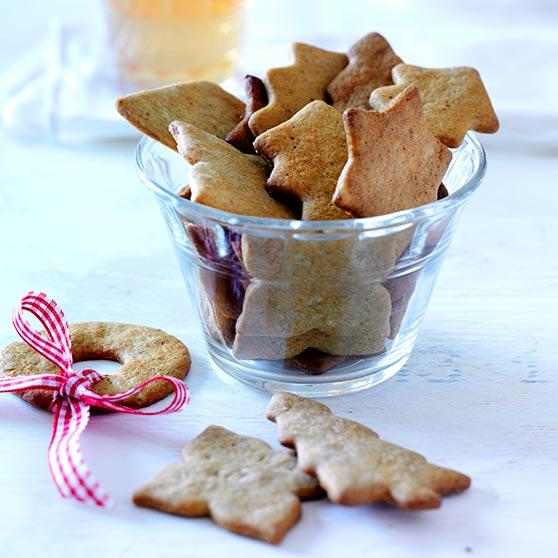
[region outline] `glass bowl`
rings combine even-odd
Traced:
[[[452,240],[464,203],[481,182],[486,170],[485,152],[476,136],[470,132],[461,146],[453,151],[453,158],[444,180],[449,196],[430,204],[380,217],[330,221],[304,221],[246,217],[194,203],[176,194],[188,183],[188,165],[177,153],[143,136],[136,150],[136,164],[140,178],[157,197],[193,305],[196,309],[211,359],[222,370],[241,381],[266,390],[283,390],[307,396],[324,396],[342,394],[368,388],[391,377],[405,365],[414,347],[442,261]]]

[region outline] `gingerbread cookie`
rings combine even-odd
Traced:
[[[228,317],[224,315],[217,305],[212,302],[201,283],[198,295],[199,297],[199,302],[202,321],[202,326],[205,330],[208,336],[214,340],[219,342],[230,348],[234,341],[236,320]]]
[[[259,439],[239,435],[218,426],[210,426],[184,448],[181,462],[168,466],[156,475],[149,483],[134,494],[134,501],[137,505],[156,509],[169,513],[190,517],[211,516],[214,521],[228,530],[277,544],[300,517],[300,500],[314,498],[322,495],[316,479],[297,469],[296,457],[290,452],[273,450],[269,445]]]
[[[327,95],[326,88],[333,78],[346,66],[348,61],[345,54],[328,51],[302,43],[294,43],[293,50],[295,59],[293,65],[269,70],[266,75],[267,89],[269,96],[269,104],[254,113],[249,120],[249,125],[254,135],[258,136],[265,131],[287,120],[307,104],[315,100],[325,100]]]
[[[179,152],[192,167],[190,171],[189,180],[192,201],[241,215],[290,219],[293,215],[287,208],[269,196],[265,189],[269,169],[266,163],[258,156],[244,154],[221,139],[187,123],[176,121],[171,124],[170,130],[176,141]]]
[[[228,310],[236,303],[230,279],[222,276],[210,270],[199,268],[198,275],[199,294],[203,316],[213,338],[220,340],[227,346],[231,347],[234,340],[235,332],[236,317]]]
[[[304,470],[316,476],[332,502],[347,505],[358,505],[381,501],[406,509],[422,509],[440,507],[442,495],[464,491],[470,484],[470,478],[458,472],[431,464],[418,454],[380,439],[374,431],[358,423],[333,415],[328,407],[318,402],[287,393],[278,393],[273,395],[267,410],[267,417],[277,423],[279,440],[282,444],[296,449],[299,466]]]
[[[185,199],[190,200],[191,200],[191,190],[189,186],[190,185],[184,185],[177,193],[178,196]]]
[[[103,322],[88,322],[69,325],[74,362],[103,359],[119,362],[123,366],[115,373],[107,376],[95,384],[92,389],[95,393],[111,395],[121,393],[133,388],[154,376],[162,374],[184,379],[190,368],[190,356],[187,347],[174,337],[158,329],[142,326]],[[8,345],[2,352],[2,373],[11,376],[60,373],[58,368],[23,342],[15,342]],[[160,381],[145,387],[138,393],[122,401],[122,404],[135,408],[147,407],[170,395],[173,389],[167,382]],[[36,389],[23,392],[21,397],[32,405],[48,410],[53,398],[53,391]]]
[[[217,227],[213,228],[205,227],[191,223],[187,223],[185,229],[200,260],[199,265],[200,280],[209,298],[225,317],[236,319],[241,312],[244,293],[244,289],[240,283],[242,279],[242,266],[232,247],[231,232]]]
[[[391,300],[390,331],[388,338],[394,339],[398,333],[402,322],[404,318],[410,301],[415,290],[416,284],[420,276],[420,270],[394,277],[383,284],[390,294]]]
[[[288,198],[294,198],[302,202],[302,220],[326,220],[351,218],[349,214],[332,204],[332,199],[339,176],[347,160],[347,147],[342,116],[337,110],[322,101],[313,101],[300,110],[290,119],[258,136],[254,143],[255,151],[274,164],[268,180],[269,191]]]
[[[436,201],[438,188],[451,160],[451,152],[425,128],[421,101],[416,88],[409,88],[400,93],[382,112],[368,111],[357,108],[348,110],[343,114],[348,139],[349,159],[340,177],[333,200],[336,205],[358,217],[384,215]]]
[[[431,69],[404,64],[399,64],[393,68],[392,75],[395,85],[377,89],[370,95],[370,105],[380,111],[390,104],[392,98],[405,88],[410,86],[418,89],[423,105],[425,122],[429,130],[443,143],[449,147],[456,147],[461,144],[467,131],[471,129],[483,133],[495,133],[499,127],[499,123],[487,92],[477,70],[473,68],[463,67],[444,69]]]
[[[237,234],[227,229],[219,227],[206,227],[186,222],[185,229],[199,260],[197,269],[200,302],[205,323],[211,337],[231,346],[234,339],[236,319],[239,315],[242,308],[245,289],[242,265],[234,249],[237,242]]]
[[[396,237],[358,239],[350,238],[341,239],[307,238],[270,238],[244,235],[242,239],[242,257],[244,266],[251,279],[246,291],[242,312],[237,321],[233,352],[237,358],[266,359],[285,359],[295,356],[310,347],[333,355],[366,355],[382,351],[389,331],[390,298],[388,293],[378,281],[389,274],[395,261]]]
[[[169,125],[175,120],[184,121],[220,138],[224,138],[229,131],[236,126],[243,116],[245,109],[245,104],[216,84],[206,81],[195,81],[175,84],[151,90],[139,92],[119,98],[116,103],[116,109],[123,117],[141,132],[176,151],[176,143],[169,131]]]
[[[354,44],[348,51],[349,65],[340,72],[328,86],[328,92],[333,102],[333,106],[341,112],[353,107],[369,108],[369,98],[372,91],[377,88],[393,83],[391,73],[392,68],[403,61],[395,53],[384,37],[377,33],[369,33]]]
[[[248,124],[249,120],[254,113],[268,104],[268,97],[266,87],[262,80],[254,76],[245,75],[245,85],[246,107],[243,119],[238,123],[234,129],[229,132],[225,138],[226,141],[244,153],[251,154],[255,153],[253,145],[254,136]]]

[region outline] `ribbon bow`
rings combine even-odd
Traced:
[[[27,344],[60,369],[61,374],[44,374],[14,377],[0,377],[0,392],[18,392],[38,388],[56,392],[51,407],[54,414],[53,429],[48,454],[49,465],[54,482],[62,496],[105,508],[114,506],[110,497],[93,477],[81,454],[79,439],[89,420],[91,406],[137,415],[156,415],[176,412],[189,402],[189,392],[184,382],[173,377],[161,375],[154,377],[127,391],[116,395],[100,395],[91,390],[92,386],[103,377],[92,369],[74,371],[69,328],[63,312],[56,302],[43,293],[36,294],[31,292],[24,296],[14,312],[12,322],[19,335]],[[153,382],[162,380],[170,383],[174,389],[173,399],[165,408],[153,411],[138,410],[116,403],[134,394]],[[23,311],[28,311],[36,317],[44,328],[50,339],[33,330],[29,323],[23,319]]]

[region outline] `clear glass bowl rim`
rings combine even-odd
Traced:
[[[144,135],[140,140],[135,150],[135,160],[136,170],[143,183],[160,198],[183,210],[183,215],[190,215],[194,218],[204,218],[225,225],[235,227],[252,227],[278,229],[287,231],[306,232],[320,231],[324,233],[358,229],[373,230],[404,226],[445,213],[464,202],[478,187],[486,171],[486,158],[485,151],[476,134],[468,132],[460,149],[466,145],[472,147],[477,156],[478,164],[471,176],[457,191],[442,199],[428,204],[382,216],[328,221],[308,221],[246,216],[233,213],[196,203],[181,197],[163,185],[147,172],[145,162],[149,154],[149,149],[158,142]]]

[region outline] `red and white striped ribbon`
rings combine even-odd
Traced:
[[[59,368],[62,374],[44,374],[14,377],[0,377],[0,392],[20,392],[37,388],[51,390],[56,393],[50,408],[54,414],[53,429],[48,454],[49,465],[54,482],[62,496],[102,507],[111,507],[113,503],[108,495],[91,474],[81,454],[79,439],[89,420],[91,406],[137,415],[157,415],[176,412],[189,402],[188,387],[181,380],[165,375],[156,376],[125,392],[114,395],[100,395],[91,390],[92,386],[103,377],[95,371],[90,369],[79,371],[74,370],[69,328],[63,312],[56,302],[44,293],[36,294],[31,292],[24,296],[14,312],[12,322],[17,332],[26,343]],[[165,408],[152,411],[134,409],[118,403],[156,381],[169,382],[174,388],[173,398]],[[36,317],[44,328],[49,338],[34,330],[23,317],[23,311],[28,311]]]

